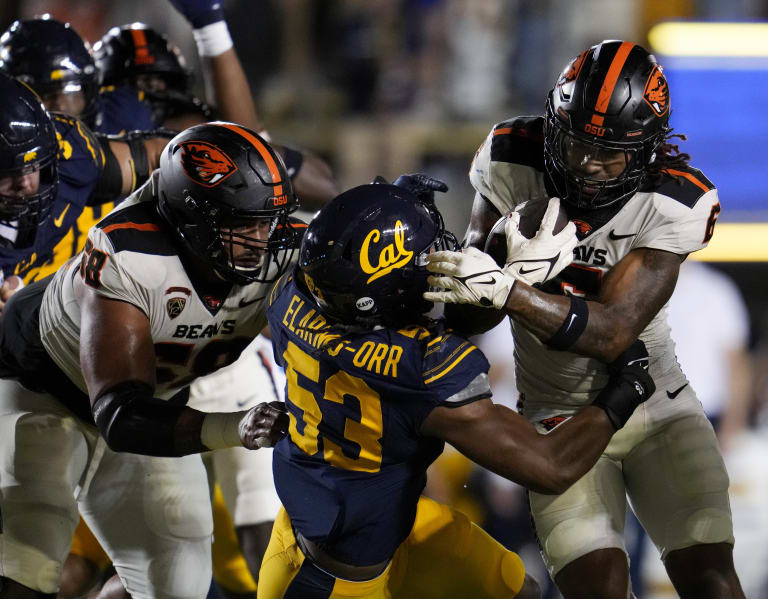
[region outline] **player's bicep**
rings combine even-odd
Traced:
[[[155,383],[155,356],[149,319],[138,307],[127,302],[105,297],[96,290],[81,283],[77,293],[81,310],[80,360],[84,378],[91,398],[97,397],[102,391],[122,382],[131,380],[145,382],[154,387]]]
[[[635,338],[649,323],[670,298],[676,283],[680,265],[685,256],[661,250],[643,248],[634,250],[628,254],[608,272],[601,287],[599,302],[604,306],[614,323],[623,323],[623,328],[628,329]]]

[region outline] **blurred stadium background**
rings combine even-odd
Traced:
[[[569,58],[602,39],[626,39],[649,47],[665,67],[671,90],[672,126],[689,137],[681,147],[718,187],[723,209],[710,247],[693,258],[709,263],[710,278],[679,291],[670,309],[674,336],[680,345],[679,359],[700,396],[711,393],[712,417],[730,421],[729,436],[721,435],[732,479],[737,566],[749,598],[768,597],[768,577],[762,564],[768,563],[768,477],[764,473],[768,455],[768,213],[763,176],[768,166],[768,118],[764,104],[768,91],[768,0],[348,0],[223,0],[235,46],[248,75],[260,117],[276,140],[313,150],[329,161],[344,188],[371,180],[378,174],[390,179],[404,172],[424,171],[448,181],[451,191],[439,202],[450,228],[462,236],[473,196],[466,174],[473,154],[493,124],[512,115],[543,113],[545,96]],[[518,488],[476,469],[454,454],[446,453],[431,478],[430,493],[462,507],[507,545],[519,550],[534,571],[540,566],[528,523],[524,496]],[[16,20],[47,13],[71,25],[92,44],[113,26],[140,20],[169,35],[181,48],[203,94],[195,48],[188,24],[163,0],[1,0],[0,31]],[[637,597],[674,597],[653,549],[629,534],[635,546],[632,563]],[[511,343],[506,330],[499,330],[480,341],[494,364],[496,399],[515,405]]]

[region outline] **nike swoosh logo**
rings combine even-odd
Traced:
[[[257,302],[266,298],[266,294],[265,296],[261,296],[251,300],[246,300],[245,298],[241,298],[239,302],[239,307],[242,308]]]
[[[540,270],[544,267],[543,266],[539,266],[541,267],[538,267],[526,270],[524,267],[520,267],[519,274],[523,275],[528,274]]]
[[[669,399],[675,399],[684,388],[688,386],[689,383],[685,383],[684,385],[677,389],[671,392],[667,390],[667,395]]]
[[[60,214],[59,216],[54,219],[54,223],[57,228],[62,226],[63,221],[65,216],[71,204],[67,204],[66,206]]]
[[[636,236],[637,234],[638,233],[626,234],[616,234],[614,230],[609,231],[609,239],[614,240],[620,240]]]
[[[472,284],[491,285],[496,283],[494,282],[496,282],[494,278],[489,278],[488,280],[484,281],[472,281]]]

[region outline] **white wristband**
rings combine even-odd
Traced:
[[[233,47],[233,43],[226,22],[222,20],[205,26],[199,29],[194,29],[193,34],[198,50],[198,54],[202,57],[213,57],[221,54]]]
[[[240,423],[249,410],[230,413],[210,413],[205,416],[202,422],[200,438],[202,443],[211,450],[242,446],[239,430]]]

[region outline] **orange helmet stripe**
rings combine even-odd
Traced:
[[[595,105],[594,111],[605,114],[620,73],[630,52],[635,45],[633,42],[622,42],[615,55],[606,75]],[[595,115],[592,120],[593,124],[601,125],[603,120],[602,116]],[[594,122],[597,118],[600,122]]]
[[[280,171],[274,158],[265,144],[247,130],[236,125],[225,123],[216,123],[219,125],[229,129],[237,133],[250,142],[263,158],[267,166],[275,186],[275,196],[279,196],[283,195],[283,185],[280,183],[281,179]]]
[[[155,59],[150,55],[145,33],[143,29],[130,29],[135,48],[134,62],[137,64],[151,64]]]

